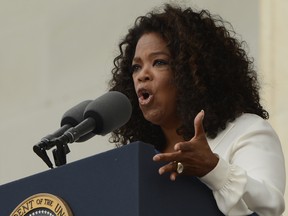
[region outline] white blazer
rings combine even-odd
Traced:
[[[278,216],[282,214],[285,208],[284,195],[286,181],[284,156],[278,136],[268,122],[257,115],[245,113],[238,118],[233,122],[228,124],[226,129],[220,133],[215,139],[208,139],[208,142],[213,152],[219,156],[219,161],[216,167],[210,173],[199,179],[204,183],[212,190],[219,209],[226,215],[238,215],[242,216],[251,214],[255,211],[258,215],[269,216]]]

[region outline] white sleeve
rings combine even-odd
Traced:
[[[278,216],[282,214],[285,208],[284,198],[285,182],[286,184],[284,159],[280,142],[274,131],[268,123],[264,121],[258,121],[245,130],[240,136],[231,143],[232,147],[230,148],[229,157],[225,161],[221,156],[217,165],[212,171],[200,179],[204,183],[213,191],[213,194],[219,208],[225,215],[248,215],[254,212],[262,216]]]

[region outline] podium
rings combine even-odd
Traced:
[[[55,195],[62,198],[70,207],[74,216],[157,216],[161,215],[170,216],[174,215],[188,216],[197,215],[214,216],[223,215],[219,210],[210,189],[208,188],[195,177],[180,176],[173,182],[169,179],[169,175],[159,175],[158,170],[161,165],[151,159],[156,154],[153,146],[139,142],[135,142],[122,147],[111,150],[50,170],[34,175],[6,184],[0,186],[0,215],[7,216],[25,199],[35,194],[42,193],[47,193]]]

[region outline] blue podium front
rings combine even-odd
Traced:
[[[173,216],[178,215],[185,216],[197,215],[214,216],[223,215],[219,210],[210,189],[200,182],[197,178],[184,176],[179,176],[175,182],[170,181],[167,175],[160,176],[157,171],[161,165],[153,161],[152,158],[155,154],[153,146],[139,142],[135,142],[120,148],[115,149],[102,153],[50,170],[25,178],[0,186],[0,215],[7,216],[24,200],[35,194],[42,193],[49,193],[63,199],[70,207],[74,216],[117,216],[160,216],[158,215]]]

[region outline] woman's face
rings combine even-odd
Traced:
[[[176,88],[173,81],[173,73],[170,65],[171,55],[166,42],[158,33],[147,33],[140,38],[137,44],[132,64],[132,73],[135,90],[139,100],[139,105],[146,120],[147,120],[154,124],[164,127],[174,127],[178,126],[178,119],[176,113]]]

